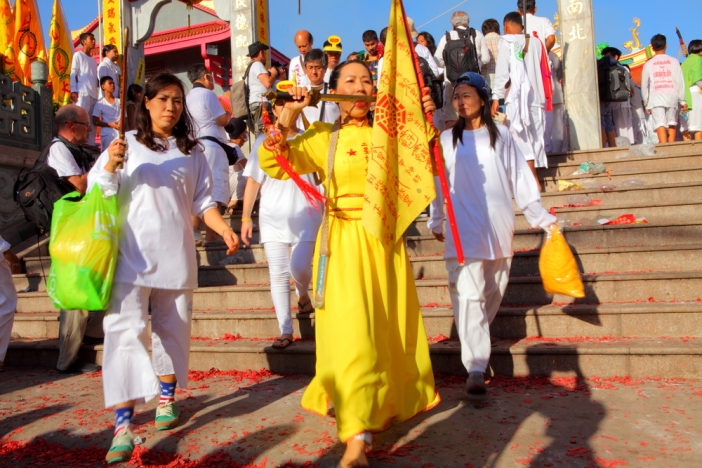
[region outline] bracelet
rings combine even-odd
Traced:
[[[252,218],[243,218],[242,216],[241,221],[244,222],[252,222]]]

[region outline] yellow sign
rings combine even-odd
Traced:
[[[62,106],[71,103],[70,76],[71,63],[73,55],[73,46],[67,21],[59,0],[54,0],[49,33],[50,42],[49,55],[49,80],[51,84],[53,96],[53,100]]]
[[[103,13],[104,45],[111,44],[117,46],[119,54],[123,54],[122,47],[121,9],[121,0],[102,0],[103,4],[102,9]]]
[[[270,45],[269,20],[269,15],[268,0],[256,0],[255,15],[256,15],[255,22],[256,27],[255,30],[255,39],[267,45]]]
[[[362,221],[364,227],[380,241],[386,249],[392,248],[408,227],[436,196],[429,145],[429,135],[433,134],[424,114],[421,99],[422,95],[419,86],[412,53],[413,47],[408,34],[401,0],[393,0],[392,4],[384,57],[383,72],[379,82],[372,137],[371,155],[368,166]]]
[[[143,87],[144,85],[145,71],[145,59],[141,58],[138,63],[137,70],[134,83],[139,85]]]
[[[46,62],[46,52],[44,44],[44,37],[39,18],[39,11],[37,5],[36,0],[17,0],[15,4],[15,26],[16,30],[13,44],[13,48],[16,55],[15,73],[24,85],[31,86],[31,62],[38,61]]]

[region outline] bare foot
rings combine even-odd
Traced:
[[[347,443],[347,447],[340,463],[341,467],[348,468],[367,467],[369,466],[367,458],[365,454],[366,444],[363,440],[351,439]]]

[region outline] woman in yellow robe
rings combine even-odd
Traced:
[[[368,466],[364,450],[371,444],[370,432],[383,431],[394,419],[403,421],[438,404],[439,397],[435,390],[427,340],[411,266],[402,239],[389,251],[361,225],[361,217],[372,130],[366,118],[370,103],[340,103],[342,114],[330,183],[327,187],[328,153],[332,131],[332,124],[316,122],[302,135],[283,144],[289,127],[310,100],[306,89],[294,88],[290,91],[298,100],[285,104],[277,123],[282,134],[276,147],[270,139],[259,150],[260,167],[272,177],[282,179],[288,177],[275,160],[275,154],[283,154],[298,174],[319,172],[329,200],[329,254],[324,303],[315,313],[316,354],[316,374],[302,397],[302,408],[325,416],[332,405],[335,411],[339,438],[348,445],[341,466]],[[351,61],[338,66],[330,76],[331,93],[363,95],[372,95],[373,87],[370,72],[363,62]],[[321,233],[317,241],[313,278],[317,278]],[[425,110],[433,110],[433,104],[429,97],[424,102]]]

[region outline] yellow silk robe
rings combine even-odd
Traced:
[[[427,340],[411,266],[403,241],[398,241],[392,250],[386,252],[380,242],[362,227],[361,218],[372,129],[368,126],[347,125],[340,130],[330,187],[326,187],[327,173],[327,157],[332,125],[316,121],[303,135],[289,141],[289,162],[299,174],[318,172],[325,184],[325,192],[330,199],[329,242],[330,249],[324,304],[315,314],[316,354],[316,375],[302,396],[302,408],[326,416],[330,400],[335,410],[339,438],[344,442],[362,432],[383,430],[395,419],[403,421],[439,403],[439,397],[435,390]],[[261,147],[259,154],[261,168],[273,178],[283,179],[288,177],[274,159],[274,154]],[[313,279],[317,278],[317,261],[320,241],[318,236],[313,274]]]

